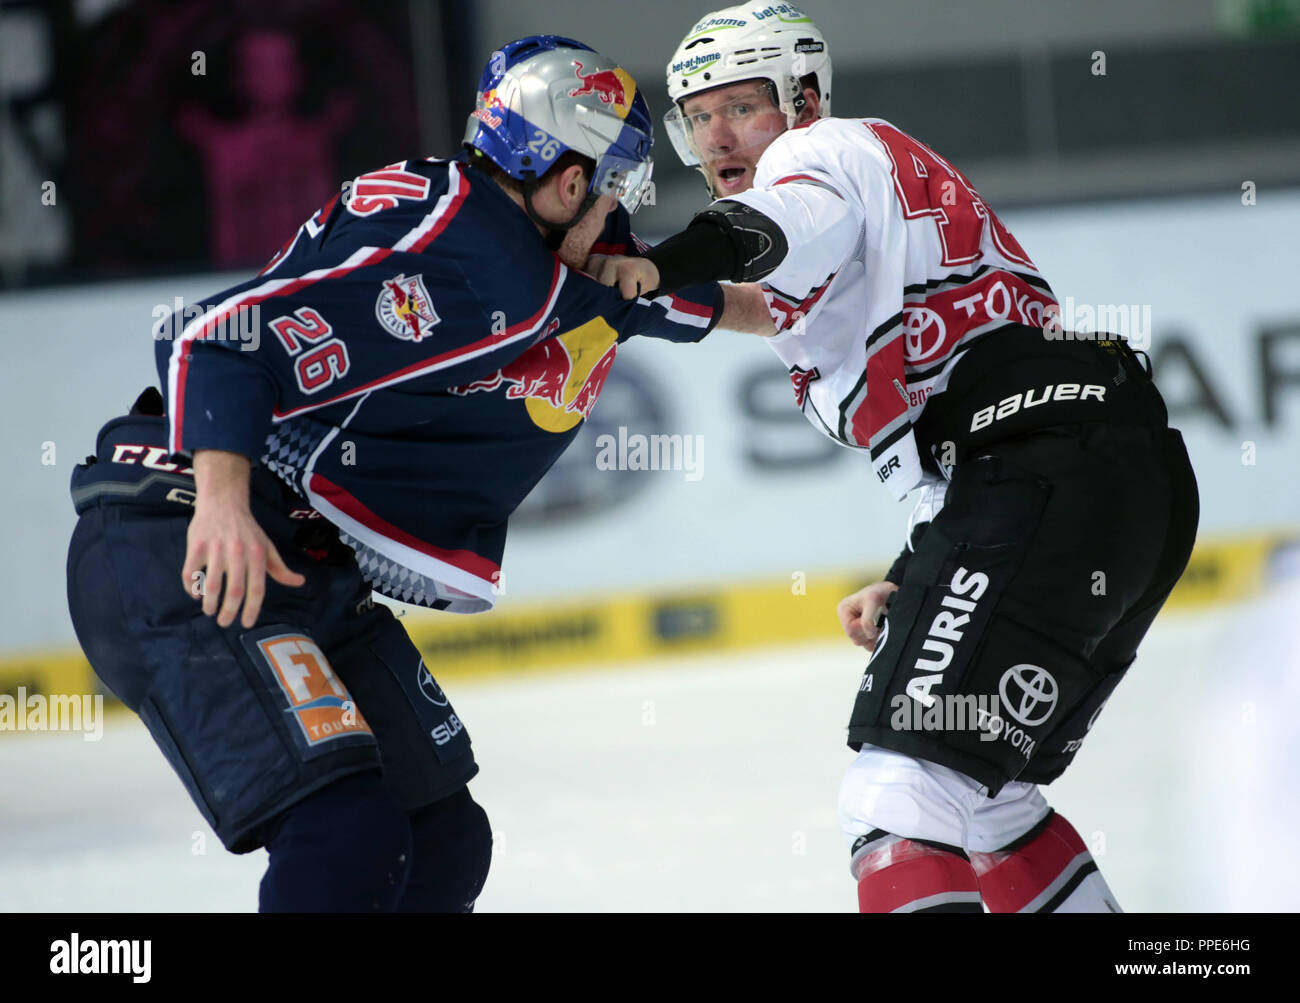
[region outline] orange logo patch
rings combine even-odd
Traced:
[[[260,640],[256,643],[271,667],[309,746],[349,735],[373,733],[357,708],[346,688],[333,672],[323,652],[311,639],[299,634],[286,634]]]

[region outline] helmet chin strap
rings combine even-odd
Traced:
[[[535,172],[526,172],[523,180],[524,190],[524,207],[527,214],[534,223],[547,228],[546,244],[552,252],[557,252],[563,243],[567,232],[579,223],[600,197],[597,193],[589,191],[573,217],[566,223],[557,223],[542,218],[535,210],[532,199],[538,188],[538,180]]]
[[[704,178],[710,197],[716,200],[723,197],[720,193],[716,191],[708,169],[702,162],[697,168]]]

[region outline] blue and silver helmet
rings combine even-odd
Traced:
[[[480,79],[475,109],[468,119],[464,142],[484,154],[512,177],[522,181],[537,180],[564,152],[573,151],[590,158],[596,165],[589,189],[591,196],[612,195],[631,213],[640,205],[651,179],[653,130],[649,109],[633,78],[611,59],[574,40],[548,34],[515,40],[493,53]]]

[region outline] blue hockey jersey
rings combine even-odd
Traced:
[[[620,344],[633,334],[696,342],[715,326],[723,310],[722,289],[713,283],[659,298],[624,301],[618,291],[560,263],[523,211],[489,178],[459,160],[410,160],[364,175],[307,221],[258,276],[220,294],[187,324],[156,327],[156,359],[167,405],[170,451],[185,457],[200,449],[229,450],[263,462],[341,531],[373,588],[391,598],[467,614],[490,609],[496,597],[508,518],[573,438],[596,402]],[[611,213],[596,252],[638,253],[622,207]]]

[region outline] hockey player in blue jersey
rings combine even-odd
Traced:
[[[68,593],[73,622],[90,663],[106,685],[142,718],[206,818],[230,851],[269,850],[259,901],[262,911],[470,910],[482,886],[491,854],[491,829],[465,786],[477,770],[465,727],[401,625],[370,593],[464,614],[490,609],[496,597],[508,517],[573,438],[594,404],[621,342],[633,334],[696,342],[720,322],[727,301],[717,283],[629,302],[580,271],[595,243],[607,253],[638,253],[628,225],[651,173],[652,119],[634,80],[613,61],[570,39],[537,35],[504,46],[484,71],[462,154],[451,160],[407,160],[358,177],[307,222],[257,277],[224,292],[184,327],[154,331],[165,399],[152,390],[100,432],[95,455],[73,473],[73,495],[80,517],[68,554]],[[224,336],[233,326],[259,336],[237,341]]]

